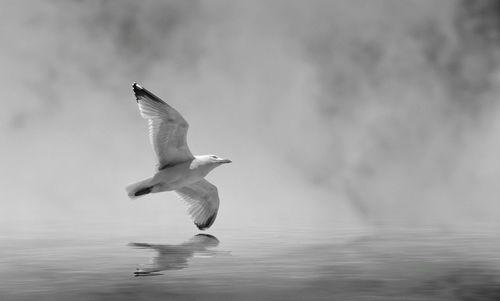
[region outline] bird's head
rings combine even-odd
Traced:
[[[228,159],[224,159],[216,155],[204,155],[202,156],[198,156],[198,158],[203,164],[210,165],[216,167],[222,165],[222,164],[231,163],[232,161]]]

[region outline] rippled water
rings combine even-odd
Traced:
[[[2,248],[0,252],[0,300],[500,300],[500,243],[496,234],[460,234],[429,232],[392,232],[375,234],[351,230],[321,233],[308,231],[258,231],[242,234],[237,231],[223,230],[181,238],[177,235],[149,235],[141,241],[140,235],[125,237],[97,235],[33,235],[5,235],[0,238]]]

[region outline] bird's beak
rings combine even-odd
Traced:
[[[220,159],[218,162],[223,164],[228,163],[232,163],[232,161],[228,159]]]

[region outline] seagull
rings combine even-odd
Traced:
[[[148,120],[150,140],[157,158],[157,170],[151,178],[130,185],[125,188],[129,197],[133,199],[151,193],[156,193],[166,191],[174,191],[188,204],[188,211],[198,229],[205,230],[213,224],[217,215],[219,204],[218,188],[203,178],[215,168],[232,161],[228,159],[224,159],[216,155],[203,155],[193,156],[187,144],[186,138],[189,125],[179,112],[155,95],[135,82],[133,88],[141,116]]]

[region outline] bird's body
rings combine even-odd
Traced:
[[[151,142],[158,158],[158,170],[152,177],[126,187],[129,197],[134,198],[151,193],[156,193],[166,191],[176,191],[182,199],[186,201],[190,207],[189,212],[194,218],[195,224],[200,230],[211,226],[217,214],[219,203],[217,188],[206,180],[204,178],[210,171],[224,163],[232,162],[214,155],[193,156],[187,146],[186,139],[188,124],[178,112],[149,91],[134,83],[133,87],[141,114],[149,123]]]
[[[189,161],[179,163],[175,165],[166,167],[156,172],[154,176],[139,183],[143,183],[135,189],[131,187],[136,184],[129,186],[129,195],[132,199],[140,195],[134,195],[138,188],[142,189],[147,188],[151,189],[150,193],[154,193],[166,191],[171,191],[180,189],[186,186],[191,185],[203,179],[212,169],[217,167],[207,163],[205,156],[195,156],[195,158]]]

